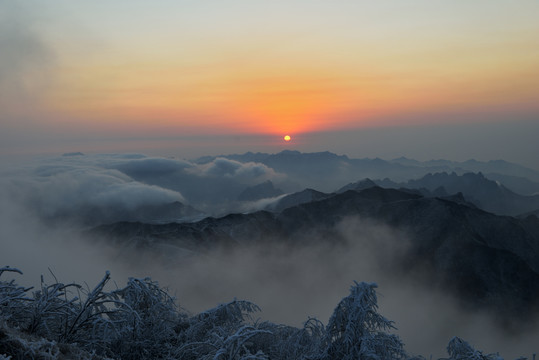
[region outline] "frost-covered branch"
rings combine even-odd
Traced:
[[[108,272],[92,290],[86,290],[76,283],[62,284],[54,277],[55,283],[47,285],[41,277],[41,287],[29,296],[29,288],[21,287],[13,280],[0,282],[0,358],[16,358],[33,357],[59,359],[58,345],[75,347],[91,359],[105,357],[126,360],[172,359],[193,360],[334,360],[425,360],[421,356],[407,357],[401,339],[388,332],[395,328],[393,323],[378,313],[376,283],[355,283],[350,289],[350,294],[339,302],[326,326],[314,318],[309,318],[301,328],[267,322],[253,321],[253,314],[261,309],[250,301],[234,300],[190,317],[177,306],[174,298],[156,282],[148,278],[130,278],[125,287],[108,292],[105,288],[111,276]],[[485,355],[456,336],[448,343],[449,358],[444,360],[502,360],[496,354]],[[30,337],[31,341],[14,341],[2,331],[3,326]],[[0,276],[6,272],[22,274],[17,268],[0,267]]]

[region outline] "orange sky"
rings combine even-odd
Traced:
[[[466,1],[436,2],[424,0],[375,2],[349,1],[326,2],[301,0],[251,1],[227,0],[217,3],[178,1],[152,4],[139,0],[112,3],[102,0],[84,4],[63,0],[53,0],[45,7],[37,0],[31,0],[26,5],[4,4],[2,50],[9,56],[2,56],[0,72],[4,79],[0,88],[2,126],[20,131],[31,128],[50,129],[68,129],[72,134],[101,133],[138,135],[271,134],[280,135],[381,127],[426,125],[480,121],[516,121],[512,114],[515,110],[529,119],[539,114],[539,3],[535,1]]]
[[[300,132],[376,125],[379,118],[385,118],[384,123],[398,122],[399,114],[437,110],[465,109],[482,109],[488,112],[491,107],[519,105],[533,109],[539,87],[539,69],[532,62],[539,59],[523,59],[520,64],[493,64],[484,67],[458,63],[458,59],[442,69],[432,69],[434,65],[430,63],[421,68],[413,63],[402,69],[397,66],[375,67],[366,66],[313,69],[290,66],[273,67],[269,64],[261,69],[227,69],[211,68],[186,71],[172,65],[154,64],[129,64],[118,66],[87,64],[64,70],[56,87],[46,97],[46,106],[61,114],[63,119],[75,119],[86,113],[84,118],[100,126],[113,122],[142,128],[159,126],[194,129],[202,127],[201,131],[272,133]]]
[[[137,2],[132,17],[118,13],[103,13],[104,8],[90,6],[86,14],[78,14],[94,42],[82,37],[88,44],[87,52],[81,50],[77,33],[59,36],[62,22],[48,32],[58,58],[52,85],[44,98],[44,106],[64,122],[91,122],[92,126],[107,128],[130,126],[141,130],[159,127],[175,132],[250,133],[295,133],[333,129],[399,124],[399,114],[451,110],[482,109],[487,112],[493,106],[516,105],[533,108],[539,90],[539,25],[529,14],[530,10],[539,11],[539,6],[529,2],[511,5],[495,1],[474,6],[459,2],[441,4],[436,8],[424,1],[413,2],[417,6],[348,4],[341,11],[335,6],[297,1],[270,5],[258,1],[246,10],[237,2],[213,6],[223,11],[222,17],[191,4],[149,7]],[[134,21],[139,11],[149,11],[154,22],[138,26]],[[183,23],[190,11],[199,22]],[[57,2],[68,12],[76,9],[65,2]],[[102,28],[91,22],[101,16]],[[346,11],[357,12],[357,20]],[[401,20],[408,15],[410,22]]]

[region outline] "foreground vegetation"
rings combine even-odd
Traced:
[[[186,359],[242,360],[275,359],[349,360],[356,359],[382,360],[389,359],[423,359],[408,355],[401,340],[389,331],[394,328],[393,323],[377,312],[376,285],[371,283],[354,283],[348,296],[340,301],[326,326],[316,319],[308,319],[302,328],[298,328],[266,322],[255,321],[253,315],[260,309],[249,301],[235,300],[196,315],[190,315],[178,307],[174,299],[153,280],[130,278],[124,288],[108,291],[104,290],[111,277],[108,272],[93,289],[73,283],[65,284],[56,281],[52,284],[46,284],[42,276],[40,289],[24,288],[12,280],[4,280],[7,272],[12,275],[23,274],[19,269],[0,267],[0,359]],[[449,359],[501,359],[494,354],[486,355],[474,349],[464,341],[456,337],[449,342],[448,349]]]

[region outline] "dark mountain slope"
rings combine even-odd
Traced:
[[[378,185],[370,179],[366,178],[357,182],[348,184],[338,190],[337,189],[337,193],[342,193],[351,190],[359,191],[367,189]]]
[[[299,246],[319,241],[342,243],[346,240],[337,225],[347,218],[357,217],[399,229],[409,235],[410,245],[407,252],[393,262],[386,261],[384,253],[379,260],[390,271],[396,271],[404,276],[421,273],[424,281],[446,289],[459,296],[466,304],[487,306],[504,311],[504,315],[529,314],[539,297],[539,220],[535,217],[520,219],[504,216],[500,216],[442,198],[427,198],[417,194],[391,189],[373,187],[359,192],[349,191],[320,200],[302,204],[288,208],[276,215],[267,212],[239,215],[230,215],[219,219],[210,218],[191,224],[148,225],[137,223],[123,223],[96,228],[91,232],[95,235],[106,236],[126,242],[144,239],[145,243],[154,244],[162,242],[196,250],[201,250],[220,245],[282,241]]]
[[[407,255],[401,259],[400,270],[418,271],[425,270],[430,276],[426,281],[434,282],[457,293],[467,302],[492,306],[512,314],[535,304],[539,291],[539,238],[535,222],[527,224],[510,217],[502,217],[450,201],[441,199],[423,198],[394,190],[383,190],[379,188],[372,188],[359,193],[348,192],[326,200],[302,205],[285,210],[279,217],[285,229],[307,234],[311,228],[322,228],[325,235],[336,224],[347,216],[358,215],[405,230],[411,236],[412,244]],[[302,218],[300,226],[297,218]]]
[[[314,201],[325,199],[333,195],[324,193],[311,189],[305,189],[305,190],[291,194],[285,196],[275,203],[268,206],[268,210],[276,212],[280,212],[287,208]]]
[[[130,245],[140,248],[152,249],[160,244],[168,244],[176,247],[193,251],[204,251],[218,246],[243,245],[265,241],[267,238],[283,236],[279,225],[272,213],[261,211],[256,213],[246,214],[232,214],[219,218],[209,217],[197,222],[191,223],[148,224],[139,222],[120,222],[108,225],[102,225],[94,228],[88,234],[101,238],[105,237],[113,241],[120,246]]]

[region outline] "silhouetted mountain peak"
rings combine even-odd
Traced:
[[[267,207],[270,211],[280,212],[287,208],[298,205],[328,198],[331,195],[311,189],[306,189],[299,192],[287,195],[282,198],[277,202]]]
[[[431,192],[432,196],[438,197],[447,196],[448,194],[444,186],[440,186],[438,187]]]
[[[294,150],[284,150],[274,155],[291,156],[298,156],[302,154],[301,152]]]
[[[458,193],[448,196],[436,196],[440,199],[450,201],[459,204],[467,206],[472,208],[477,209],[477,205],[476,207],[472,202],[467,201],[462,192],[458,192]]]
[[[362,198],[366,199],[379,201],[384,202],[391,202],[405,200],[422,198],[423,196],[421,195],[405,191],[393,189],[385,189],[379,186],[375,186],[360,191],[359,193]],[[343,194],[349,193],[348,191]]]
[[[283,194],[283,191],[274,187],[274,184],[269,180],[264,182],[247,188],[239,194],[238,199],[240,201],[254,201],[266,198],[270,198],[278,196]]]
[[[370,179],[366,178],[357,182],[348,184],[338,190],[337,189],[337,193],[342,193],[346,191],[351,190],[359,191],[372,187],[377,186],[377,184]]]

